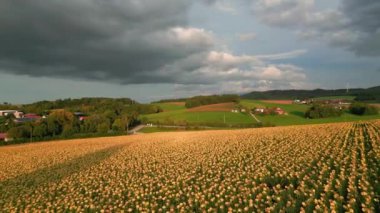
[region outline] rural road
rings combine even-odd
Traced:
[[[145,125],[139,125],[133,128],[129,131],[128,130],[128,134],[134,134],[145,127]]]
[[[259,123],[261,123],[261,121],[251,112],[249,112],[252,117]]]

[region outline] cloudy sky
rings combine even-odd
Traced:
[[[26,103],[38,100],[48,99],[102,96],[111,97],[130,97],[142,102],[160,99],[204,94],[245,93],[254,90],[287,89],[345,88],[347,83],[352,87],[367,87],[380,85],[380,1],[376,0],[208,0],[51,0],[16,1],[11,0],[0,0],[0,102]]]

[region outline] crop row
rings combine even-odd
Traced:
[[[68,173],[55,179],[44,177],[44,173],[38,173],[20,178],[14,178],[0,183],[0,189],[5,191],[0,196],[0,208],[8,211],[33,210],[64,211],[114,211],[123,210],[127,212],[228,212],[255,212],[259,211],[276,212],[323,212],[330,211],[379,212],[380,138],[380,121],[364,123],[346,123],[231,131],[215,131],[155,134],[131,137],[119,142],[108,142],[109,147],[92,155],[71,159],[72,163],[64,165],[56,171],[64,171]],[[38,179],[40,174],[42,181],[30,182],[30,178]],[[117,151],[109,151],[117,145]]]

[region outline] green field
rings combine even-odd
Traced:
[[[149,122],[174,125],[184,125],[188,124],[192,125],[217,126],[222,126],[253,125],[257,123],[249,114],[245,113],[219,112],[188,112],[184,106],[178,106],[166,103],[160,103],[158,104],[165,112],[141,116]],[[359,116],[344,112],[341,117],[320,119],[308,119],[304,118],[304,112],[311,106],[299,104],[283,104],[267,103],[256,100],[248,100],[244,99],[239,103],[243,106],[249,109],[256,107],[280,107],[286,111],[289,115],[257,115],[257,118],[265,125],[285,126],[292,125],[310,124],[331,123],[335,122],[358,121],[376,119],[380,119],[380,115],[366,116]],[[349,95],[345,98],[351,97]]]
[[[181,131],[181,130],[184,131],[184,129],[173,128],[157,127],[146,127],[141,130],[138,132],[145,133],[149,133],[162,132],[166,132]]]
[[[316,100],[353,100],[357,97],[353,96],[327,96],[323,97],[313,98]]]
[[[165,132],[174,132],[179,131],[177,132],[190,131],[197,131],[214,130],[229,130],[238,129],[236,128],[222,127],[204,128],[196,128],[192,127],[188,128],[184,128],[166,127],[146,127],[139,131],[141,133],[148,133]]]
[[[182,125],[186,123],[194,125],[218,125],[222,126],[237,125],[241,124],[244,125],[254,124],[256,123],[250,115],[246,113],[218,112],[188,112],[184,106],[177,106],[172,104],[160,103],[154,105],[160,106],[165,112],[154,114],[152,114],[141,116],[150,122],[164,124],[182,124]]]
[[[221,112],[189,112],[185,110],[175,110],[173,111],[165,112],[154,114],[147,115],[143,116],[151,122],[158,122],[164,124],[169,124],[183,122],[185,121],[190,124],[209,124],[213,123],[230,125],[229,124],[235,125],[233,124],[253,124],[254,122],[253,118],[248,115],[249,114],[243,113]]]

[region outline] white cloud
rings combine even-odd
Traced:
[[[273,54],[267,55],[259,55],[255,56],[259,59],[264,60],[278,60],[294,58],[298,57],[307,53],[307,50],[303,49],[299,49],[301,50],[296,50],[288,52],[282,53]]]
[[[194,93],[210,94],[215,93],[220,93],[222,89],[226,93],[241,93],[261,89],[279,89],[288,88],[298,89],[297,85],[301,84],[305,86],[308,81],[305,71],[301,68],[290,64],[274,64],[269,62],[274,58],[278,58],[278,54],[274,54],[275,57],[268,57],[261,59],[253,55],[235,55],[229,52],[223,52],[211,51],[199,57],[195,56],[190,59],[165,67],[165,73],[171,73],[177,77],[177,83],[179,88],[195,91]],[[183,67],[189,66],[191,64],[192,69],[185,72],[181,75],[174,74]]]
[[[219,10],[223,12],[230,13],[228,14],[236,15],[237,13],[237,11],[235,7],[229,2],[222,1],[218,1],[215,3],[215,7]]]
[[[175,36],[177,40],[185,44],[190,45],[194,44],[201,45],[209,46],[214,44],[214,37],[211,32],[207,31],[203,29],[195,28],[191,28],[175,27],[170,30]]]

